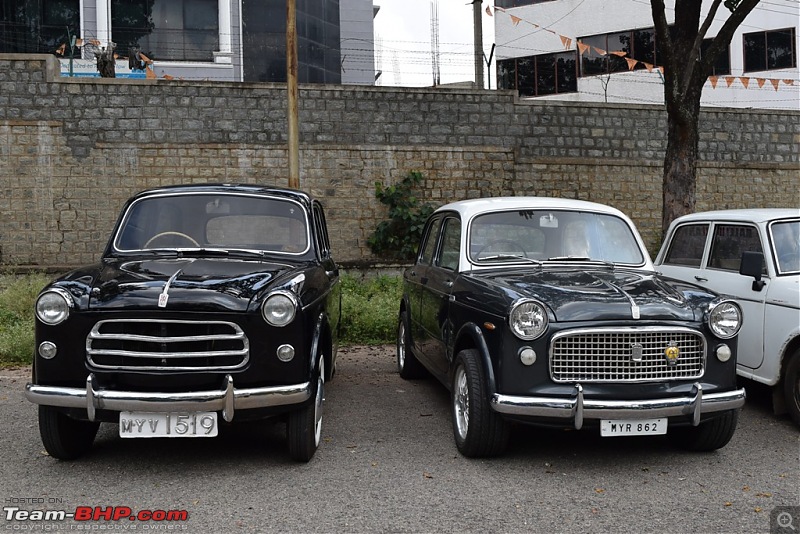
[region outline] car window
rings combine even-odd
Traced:
[[[779,272],[780,274],[800,272],[800,221],[784,221],[772,223],[770,230]]]
[[[690,224],[679,226],[675,231],[667,253],[664,260],[664,264],[669,264],[696,267],[700,267],[702,259],[708,232],[709,224],[703,223],[701,224]]]
[[[714,230],[708,264],[709,268],[738,272],[740,266],[742,253],[746,251],[763,253],[763,249],[757,228],[751,225],[733,224],[716,224]],[[766,273],[765,267],[761,269]]]
[[[439,229],[441,225],[441,218],[435,218],[428,227],[428,231],[422,246],[418,262],[420,264],[431,265],[436,249],[436,245],[438,241]]]
[[[459,220],[451,217],[445,220],[442,241],[442,246],[441,253],[436,263],[438,266],[455,271],[458,269],[461,231],[461,225]]]
[[[330,252],[329,238],[328,237],[323,208],[316,202],[313,209],[314,211],[314,222],[317,246],[321,255],[324,256]]]

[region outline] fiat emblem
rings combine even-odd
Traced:
[[[680,355],[680,350],[675,343],[671,343],[665,350],[665,354],[666,360],[669,366],[676,366]]]

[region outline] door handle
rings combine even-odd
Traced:
[[[706,278],[698,276],[694,276],[694,279],[697,281],[702,282],[706,282],[709,280]]]
[[[453,284],[453,281],[449,280],[447,280],[444,284],[446,287],[451,288],[452,288]]]

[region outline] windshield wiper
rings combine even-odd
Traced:
[[[541,261],[530,258],[524,256],[507,254],[498,254],[494,255],[481,257],[476,260],[480,261],[503,260],[519,260],[536,265],[541,265]]]
[[[556,257],[551,257],[546,261],[563,262],[588,262],[592,263],[599,264],[612,268],[612,269],[616,267],[615,263],[610,261],[598,259],[593,259],[587,256],[554,256]]]

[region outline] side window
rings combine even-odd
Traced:
[[[704,248],[709,228],[709,224],[689,224],[678,227],[674,234],[668,251],[664,260],[664,264],[678,265],[694,267],[700,267],[703,255]]]
[[[330,252],[329,238],[327,232],[327,228],[323,209],[320,204],[315,204],[313,209],[314,215],[314,225],[316,236],[316,240],[320,255],[324,257],[326,255]]]
[[[752,225],[720,224],[715,227],[708,265],[711,268],[739,272],[742,251],[763,252],[762,246],[757,229]]]
[[[441,224],[441,218],[437,218],[429,225],[427,234],[426,234],[418,261],[419,264],[430,265],[435,254],[439,231]]]
[[[454,271],[458,269],[461,231],[460,220],[453,218],[448,218],[445,223],[442,240],[442,248],[440,256],[436,264],[441,267]]]

